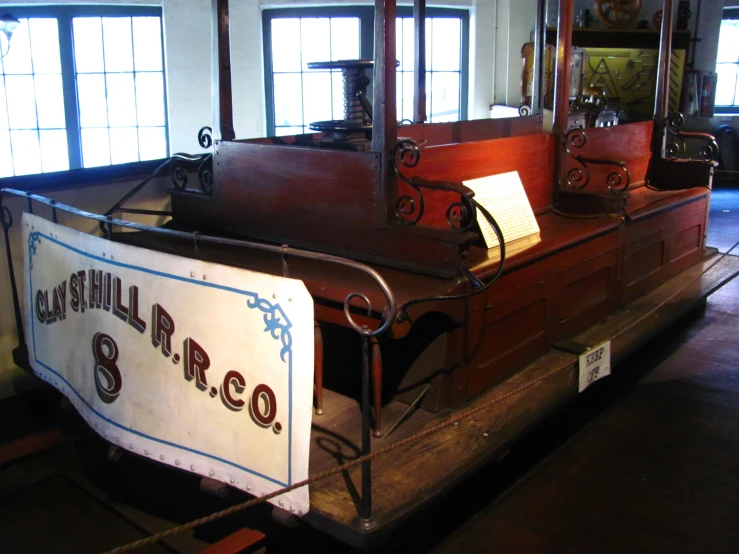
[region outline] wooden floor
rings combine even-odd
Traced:
[[[739,323],[739,280],[735,280],[709,297],[705,310],[678,324],[625,361],[628,370],[594,386],[512,447],[507,457],[482,468],[473,477],[416,516],[376,550],[384,552],[608,554],[632,552],[739,553]],[[208,513],[243,499],[237,496],[224,500],[204,496],[195,477],[128,456],[114,465],[105,460],[106,445],[93,436],[83,440],[64,440],[46,453],[0,466],[0,552],[96,552]],[[305,526],[289,529],[271,522],[268,509],[259,509],[169,540],[147,551],[194,552],[243,525],[258,528],[268,533],[266,552],[351,552],[350,548]],[[724,252],[739,239],[739,191],[714,191],[708,242]]]

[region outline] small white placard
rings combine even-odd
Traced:
[[[512,241],[535,234],[540,231],[534,214],[518,173],[515,171],[486,177],[464,181],[464,185],[474,191],[476,200],[495,218],[502,232],[506,244]],[[498,247],[498,240],[492,228],[483,215],[478,209],[478,223],[488,248]]]
[[[608,341],[590,349],[581,355],[579,359],[579,392],[583,391],[590,385],[596,381],[610,374],[611,366],[611,343]]]

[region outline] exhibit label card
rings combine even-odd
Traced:
[[[301,281],[170,255],[94,237],[24,213],[25,275],[24,309],[26,338],[33,372],[65,394],[91,427],[111,443],[150,459],[217,480],[259,496],[307,478],[312,413],[314,324],[312,299]],[[299,516],[309,509],[308,486],[274,498],[275,503]]]
[[[505,243],[533,235],[538,234],[540,229],[517,171],[465,181],[462,183],[475,192],[475,198],[493,217],[497,222],[502,232]],[[488,249],[498,246],[498,240],[492,228],[482,213],[478,209],[477,219]]]
[[[611,374],[611,343],[608,341],[588,350],[579,357],[579,392],[583,392],[586,388],[596,381]]]

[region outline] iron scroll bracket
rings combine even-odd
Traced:
[[[421,157],[421,151],[419,145],[411,139],[401,139],[392,149],[389,159],[392,168],[397,177],[410,186],[414,190],[415,198],[409,195],[403,195],[397,198],[395,208],[396,217],[401,223],[409,225],[416,225],[424,215],[425,205],[424,190],[436,190],[456,193],[460,196],[460,200],[451,203],[446,210],[446,220],[451,229],[458,232],[468,232],[477,220],[477,203],[473,200],[474,192],[463,184],[440,181],[433,181],[407,176],[400,170],[400,165],[409,168],[415,167],[419,162]]]
[[[627,165],[624,161],[603,158],[603,159],[587,157],[573,151],[586,146],[588,138],[584,130],[577,128],[573,128],[568,131],[563,140],[563,144],[566,154],[576,162],[578,166],[568,169],[564,178],[566,187],[572,190],[579,191],[587,187],[591,177],[590,165],[606,165],[615,168],[606,176],[606,185],[609,191],[617,193],[623,193],[630,187],[630,175]]]
[[[708,133],[693,131],[685,131],[679,128],[684,124],[685,119],[682,113],[674,112],[665,117],[663,143],[661,156],[665,161],[680,162],[701,162],[715,165],[715,160],[719,152],[719,146],[714,136]],[[704,143],[698,150],[699,160],[690,158],[687,149],[688,141],[703,141]]]

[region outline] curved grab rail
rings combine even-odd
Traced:
[[[370,300],[362,293],[350,293],[344,301],[344,310],[350,326],[359,334],[366,337],[373,337],[383,334],[391,325],[395,319],[397,308],[394,296],[388,284],[376,270],[364,264],[342,257],[299,249],[285,245],[279,246],[238,239],[234,239],[150,226],[134,222],[114,218],[85,211],[40,195],[14,189],[0,189],[0,194],[7,194],[24,198],[49,206],[56,210],[61,210],[82,217],[100,222],[101,226],[109,230],[111,226],[123,227],[141,231],[146,231],[201,243],[209,243],[260,250],[284,256],[292,256],[346,266],[366,274],[373,280],[383,293],[387,303],[386,308],[381,312],[383,320],[380,326],[373,330],[364,325],[360,325],[350,316],[350,303],[353,298],[361,298],[367,305],[368,313],[373,312]]]

